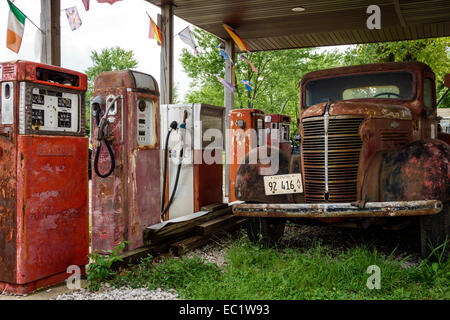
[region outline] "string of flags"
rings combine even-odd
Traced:
[[[7,0],[10,9],[8,18],[7,37],[7,48],[18,54],[20,49],[23,37],[25,25],[25,21],[29,20],[40,32],[45,33],[17,7],[13,4],[14,0]],[[82,26],[82,21],[77,6],[64,9],[70,27],[73,32]],[[179,37],[185,44],[192,48],[195,55],[199,54],[197,46],[189,26],[174,35]],[[251,53],[244,41],[233,28],[223,23],[224,28],[229,35],[242,52]],[[160,29],[147,12],[150,22],[148,38],[156,40],[158,45],[162,46],[162,38]],[[221,56],[225,61],[229,61],[234,68],[235,63],[227,53],[222,46],[215,46]],[[218,81],[227,89],[233,93],[235,92],[235,82],[231,83],[218,76],[217,77]],[[239,58],[247,63],[253,72],[257,72],[256,68],[248,58],[244,54],[240,54]],[[240,81],[250,93],[254,88],[250,81],[244,79]],[[83,5],[86,12],[90,10],[90,0],[82,0]],[[97,0],[98,3],[107,3],[111,5],[121,0]]]
[[[241,51],[246,51],[244,52],[250,53],[250,51],[242,38],[238,35],[236,31],[229,26],[223,23],[224,28]],[[216,46],[220,54],[226,62],[229,60],[234,69],[234,63],[224,49],[220,46]],[[232,92],[234,94],[235,90],[233,84],[225,80],[220,77],[217,77],[219,81],[223,84],[225,88]],[[257,70],[251,61],[242,53],[239,58],[247,63],[251,68],[252,72],[257,72]],[[254,89],[253,84],[248,80],[244,79],[239,82],[244,84],[245,88],[250,92]],[[234,83],[234,77],[233,80]]]

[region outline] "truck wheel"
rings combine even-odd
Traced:
[[[250,240],[255,243],[261,243],[265,246],[272,246],[276,244],[282,237],[284,232],[286,220],[279,218],[268,218],[253,217],[247,218],[246,225],[247,233]]]
[[[422,258],[429,258],[435,261],[437,257],[442,251],[442,249],[438,249],[433,253],[433,250],[443,244],[447,241],[448,242],[444,245],[447,252],[449,251],[450,243],[449,228],[450,230],[450,201],[444,204],[442,211],[435,215],[425,216],[420,217],[420,236],[421,254]],[[434,254],[430,257],[430,256],[432,253]]]

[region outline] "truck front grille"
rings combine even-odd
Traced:
[[[327,121],[326,117],[318,117],[303,119],[303,126],[302,153],[304,168],[304,184],[305,201],[309,203],[322,202],[349,202],[356,201],[357,197],[357,177],[360,153],[362,145],[362,141],[359,135],[359,128],[364,118],[359,117],[339,116],[329,116]],[[328,135],[324,132],[328,121]]]

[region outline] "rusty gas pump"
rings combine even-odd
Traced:
[[[71,274],[67,273],[68,266],[78,266],[81,276],[88,261],[89,243],[88,206],[88,139],[85,135],[85,94],[87,86],[87,77],[83,74],[57,67],[25,61],[0,63],[0,107],[1,111],[0,132],[0,290],[17,294],[23,294],[64,281]]]
[[[101,252],[112,249],[123,242],[127,243],[125,250],[133,250],[143,245],[142,232],[146,227],[160,222],[160,149],[159,126],[159,94],[157,81],[150,75],[130,70],[103,72],[96,78],[91,106],[92,117],[91,134],[94,155],[92,166],[95,172],[92,177],[92,249]]]
[[[266,139],[268,146],[271,146],[273,141],[277,148],[279,148],[282,152],[286,152],[287,154],[291,154],[290,129],[291,121],[291,117],[286,115],[278,114],[271,114],[265,116]]]
[[[237,109],[231,111],[229,115],[229,133],[230,137],[229,141],[230,145],[230,162],[229,166],[230,170],[229,176],[229,203],[237,200],[235,193],[235,180],[238,169],[243,158],[253,149],[266,143],[264,128],[264,111],[257,109]]]

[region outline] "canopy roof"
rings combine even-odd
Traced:
[[[234,28],[244,40],[251,51],[258,51],[349,44],[406,40],[435,37],[450,36],[450,0],[380,0],[376,1],[354,0],[248,0],[244,1],[234,0],[145,0],[155,5],[173,4],[174,15],[223,39],[228,39],[229,37],[222,25],[224,23]],[[377,4],[381,9],[381,30],[369,30],[366,26],[366,22],[370,14],[366,14],[367,6]],[[301,6],[305,11],[296,12],[291,9]]]

